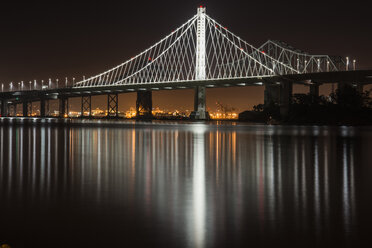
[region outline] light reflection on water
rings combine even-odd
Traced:
[[[114,247],[130,242],[140,246],[211,247],[262,245],[325,245],[338,241],[343,244],[351,244],[360,238],[363,227],[360,220],[363,198],[357,191],[357,187],[366,187],[362,180],[371,180],[366,151],[372,146],[369,131],[343,127],[339,128],[207,125],[198,123],[189,125],[167,124],[149,124],[118,128],[101,127],[12,126],[0,127],[0,211],[0,217],[6,225],[0,227],[0,241],[14,243],[18,248],[36,244],[55,247],[96,244],[108,244]]]

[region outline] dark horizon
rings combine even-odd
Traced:
[[[196,8],[201,4],[206,5],[208,14],[249,43],[257,47],[269,39],[284,41],[294,47],[313,54],[337,55],[357,60],[357,69],[372,69],[372,63],[369,58],[368,46],[372,41],[372,35],[368,32],[371,22],[368,18],[367,2],[352,5],[333,1],[313,1],[309,3],[267,1],[263,2],[229,1],[200,1],[176,2],[164,0],[153,2],[107,3],[101,2],[92,2],[88,4],[67,2],[50,4],[40,3],[7,3],[2,9],[0,17],[2,33],[0,64],[0,83],[4,83],[55,78],[64,79],[65,77],[81,79],[83,75],[90,76],[97,74],[126,60],[144,50],[182,24],[196,13]],[[241,109],[250,108],[255,104],[262,102],[263,89],[256,87],[209,90],[207,98],[210,108],[214,102],[219,101]],[[174,98],[174,108],[185,105],[192,106],[192,94],[184,91],[166,91],[155,93],[154,106],[166,107],[169,103],[169,98]],[[326,94],[330,87],[321,87],[321,93]],[[298,91],[305,91],[299,87]]]

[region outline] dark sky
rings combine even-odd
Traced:
[[[207,14],[253,45],[258,46],[268,39],[282,40],[300,49],[313,54],[323,54],[347,56],[357,59],[357,67],[361,69],[372,68],[372,48],[372,23],[370,8],[367,1],[300,1],[258,1],[240,0],[176,1],[164,0],[104,2],[85,2],[49,1],[49,3],[10,1],[0,7],[0,82],[7,83],[11,81],[72,77],[80,78],[84,75],[93,75],[124,61],[145,49],[172,31],[194,15],[201,2],[207,6]],[[258,103],[262,99],[263,89],[249,88],[208,90],[208,101],[209,105],[218,100],[242,109]],[[168,96],[172,98],[171,108],[182,106],[192,106],[192,92],[184,91],[157,92],[154,98],[154,105],[166,106]]]

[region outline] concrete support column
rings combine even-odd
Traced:
[[[44,98],[40,99],[40,117],[46,117],[46,99],[42,99]]]
[[[12,112],[12,116],[15,117],[17,116],[17,105],[18,104],[14,103],[10,105],[11,110],[8,112]]]
[[[194,103],[194,111],[191,113],[190,118],[196,120],[204,120],[209,119],[209,114],[206,110],[206,88],[203,86],[198,86],[195,88]]]
[[[347,82],[340,82],[342,83],[337,83],[337,88],[340,93],[344,91],[345,90],[346,90],[351,87],[352,87],[352,84]]]
[[[278,84],[271,84],[267,83],[265,84],[264,99],[264,105],[267,106],[271,104],[279,104],[280,102],[280,85]]]
[[[8,116],[15,116],[16,114],[16,105],[13,103],[9,103],[7,106],[7,110]]]
[[[3,99],[1,101],[1,113],[0,113],[2,117],[4,117],[8,116],[8,105],[7,100]]]
[[[89,95],[87,96],[82,96],[81,101],[81,115],[80,117],[84,118],[84,112],[88,112],[88,117],[91,117],[91,96]]]
[[[319,96],[319,85],[317,84],[311,84],[309,88],[310,88],[310,94],[314,96]]]
[[[136,117],[139,118],[152,118],[152,92],[150,91],[139,91],[137,92],[136,109]]]
[[[68,98],[66,97],[60,97],[59,100],[59,116],[60,118],[64,118],[67,113],[68,116]]]
[[[24,101],[22,104],[22,111],[23,117],[28,117],[29,113],[29,103],[28,101]]]
[[[289,113],[289,110],[292,99],[293,86],[292,82],[284,81],[285,82],[281,82],[280,99],[280,113],[282,117],[287,117]]]
[[[107,113],[107,117],[118,117],[118,94],[108,94],[107,99],[107,108],[108,112]],[[152,103],[150,104],[152,105]],[[152,108],[152,106],[150,107]]]

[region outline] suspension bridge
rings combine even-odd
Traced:
[[[265,89],[265,103],[274,102],[279,104],[283,115],[287,114],[292,94],[292,84],[301,84],[309,86],[310,94],[319,95],[319,85],[329,83],[337,83],[339,88],[348,83],[362,92],[364,85],[372,83],[372,71],[364,70],[356,70],[354,61],[333,56],[323,55],[312,55],[297,49],[283,42],[270,40],[257,48],[251,45],[206,14],[206,7],[200,6],[194,16],[174,31],[141,53],[123,63],[103,72],[76,82],[52,80],[41,82],[32,81],[6,85],[2,84],[0,96],[1,108],[1,116],[16,115],[15,105],[22,104],[23,117],[30,116],[32,103],[40,101],[40,117],[48,116],[48,102],[52,99],[59,99],[59,117],[65,117],[68,112],[68,100],[72,97],[81,97],[81,116],[91,116],[91,109],[92,96],[99,95],[107,95],[107,117],[118,117],[118,100],[119,94],[129,92],[137,92],[136,111],[138,117],[146,118],[151,117],[152,105],[152,92],[158,90],[195,89],[194,109],[190,117],[194,119],[208,119],[206,108],[206,88],[221,87],[237,87],[262,85]]]

